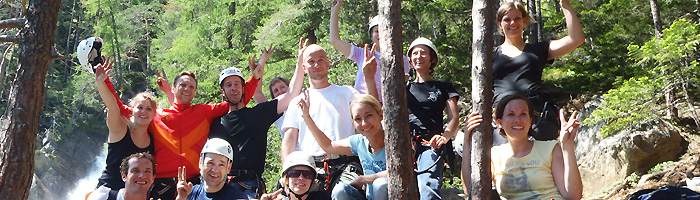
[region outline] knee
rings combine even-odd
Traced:
[[[389,190],[387,188],[388,183],[386,178],[378,178],[374,180],[372,184],[373,190],[373,191],[377,192],[378,191],[385,191]]]
[[[332,199],[350,199],[351,197],[350,193],[354,188],[350,185],[340,182],[332,189],[331,195]]]

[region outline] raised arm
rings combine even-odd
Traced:
[[[166,74],[163,68],[161,73],[160,73],[156,70],[155,72],[157,76],[157,85],[158,83],[160,89],[166,94],[167,100],[168,100],[170,104],[174,103],[174,94],[172,93],[172,89],[169,84],[167,78]]]
[[[569,35],[557,40],[552,41],[549,46],[548,60],[560,57],[572,51],[579,46],[585,41],[585,38],[583,30],[575,11],[571,5],[570,0],[561,0],[560,3],[566,20],[567,30]]]
[[[304,37],[300,38],[297,58],[298,58],[297,65],[296,63],[294,74],[290,82],[290,89],[288,92],[277,97],[278,101],[277,109],[277,113],[283,113],[287,109],[289,104],[292,99],[300,94],[302,87],[304,75],[302,64],[303,63],[302,56],[303,52],[307,46],[308,42],[308,39],[304,40]]]
[[[363,73],[368,93],[378,99],[380,99],[378,92],[379,88],[376,86],[375,77],[376,72],[377,68],[377,63],[374,54],[376,47],[377,43],[374,43],[371,48],[371,51],[368,51],[368,46],[366,43],[363,50],[365,59],[363,63]]]
[[[331,154],[336,154],[347,155],[352,153],[350,146],[349,138],[337,141],[331,141],[317,126],[314,121],[311,117],[309,113],[309,104],[310,100],[308,95],[308,91],[304,91],[304,100],[299,101],[299,106],[302,111],[302,117],[313,136],[319,145],[326,153]]]
[[[560,141],[559,145],[556,145],[552,153],[552,171],[556,186],[564,198],[569,200],[573,199],[577,200],[582,198],[582,192],[583,188],[580,174],[576,160],[574,149],[574,141],[577,131],[580,126],[579,122],[576,118],[578,113],[574,112],[570,117],[568,121],[565,120],[563,108],[560,112],[560,117],[561,127],[559,141]]]
[[[339,11],[344,0],[334,0],[331,8],[330,25],[330,42],[336,50],[340,51],[346,58],[351,54],[352,45],[349,43],[340,39],[339,32],[339,28],[338,21]]]
[[[100,96],[108,110],[107,114],[107,118],[106,122],[109,130],[108,138],[108,142],[111,143],[116,142],[123,138],[126,133],[127,128],[127,123],[125,119],[121,116],[120,109],[119,101],[117,97],[110,91],[109,87],[106,82],[107,79],[111,70],[111,66],[113,65],[113,61],[110,62],[110,58],[107,57],[105,64],[98,64],[95,71],[97,88]]]
[[[276,48],[276,45],[270,44],[270,47],[261,49],[261,56],[256,64],[255,62],[254,64],[255,54],[252,58],[248,56],[249,66],[253,73],[253,77],[261,80],[266,62],[272,54]],[[262,92],[262,81],[258,81],[254,94],[251,96],[259,103],[266,102],[267,98]]]

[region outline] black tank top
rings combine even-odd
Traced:
[[[150,140],[150,144],[145,148],[140,148],[135,145],[131,137],[129,128],[124,137],[119,141],[115,143],[108,143],[108,147],[106,161],[106,166],[100,178],[97,187],[104,185],[114,190],[117,190],[125,187],[125,183],[123,181],[121,177],[120,170],[120,166],[123,159],[135,153],[145,152],[152,153],[154,152],[154,139],[152,134],[148,133]]]

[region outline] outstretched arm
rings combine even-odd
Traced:
[[[108,138],[108,142],[111,143],[116,142],[123,138],[126,133],[127,128],[127,123],[123,117],[121,116],[119,99],[117,98],[115,94],[110,91],[109,87],[106,82],[107,79],[111,71],[111,66],[113,65],[113,61],[110,62],[110,58],[108,56],[104,64],[98,64],[95,71],[97,88],[100,96],[108,110],[107,115],[107,124],[109,131]]]
[[[269,48],[263,48],[261,51],[261,56],[257,63],[253,63],[256,56],[255,54],[252,58],[248,57],[249,66],[253,74],[253,78],[259,79],[253,93],[252,96],[258,103],[266,102],[268,100],[262,92],[262,82],[260,81],[264,72],[265,64],[276,48],[272,43]]]
[[[583,186],[574,151],[574,141],[576,133],[580,125],[579,121],[576,118],[578,113],[574,112],[570,117],[568,121],[565,120],[563,108],[560,112],[560,118],[561,126],[559,142],[561,142],[554,149],[552,153],[552,171],[556,185],[559,191],[565,199],[582,199],[582,194]]]
[[[310,100],[308,94],[308,90],[304,92],[304,98],[299,102],[299,106],[302,111],[302,117],[306,123],[308,128],[319,145],[326,153],[331,154],[338,154],[345,155],[352,154],[352,151],[350,147],[349,138],[337,141],[331,141],[318,127],[314,121],[311,117],[309,113],[309,104]]]
[[[471,180],[470,174],[464,172],[471,172],[471,162],[470,158],[471,148],[471,139],[472,131],[478,127],[483,122],[483,118],[476,112],[473,112],[469,115],[467,125],[463,128],[465,129],[465,133],[463,147],[463,151],[461,173],[462,183],[464,194],[469,194],[470,178]]]
[[[291,90],[286,93],[281,95],[277,97],[278,101],[277,109],[277,113],[281,114],[287,109],[289,104],[292,99],[300,94],[302,88],[304,73],[302,65],[303,62],[302,57],[303,52],[307,46],[308,42],[308,39],[304,40],[303,36],[299,42],[298,56],[297,54],[298,60],[295,69],[294,74],[291,79],[290,84]]]
[[[352,45],[349,43],[340,39],[338,21],[339,11],[344,0],[334,0],[331,8],[330,25],[330,42],[336,50],[340,51],[346,58],[351,54]]]
[[[585,36],[578,18],[574,9],[571,5],[570,0],[561,0],[560,3],[565,16],[567,28],[569,35],[557,40],[552,41],[549,46],[548,60],[560,57],[572,51],[579,46],[585,41]]]

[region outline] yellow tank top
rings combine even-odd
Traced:
[[[494,166],[495,182],[497,190],[502,198],[509,199],[563,199],[556,186],[551,170],[552,152],[558,141],[554,140],[552,141],[534,141],[533,148],[529,154],[520,158],[513,157],[512,149],[509,144],[505,144],[491,148],[491,158]]]

